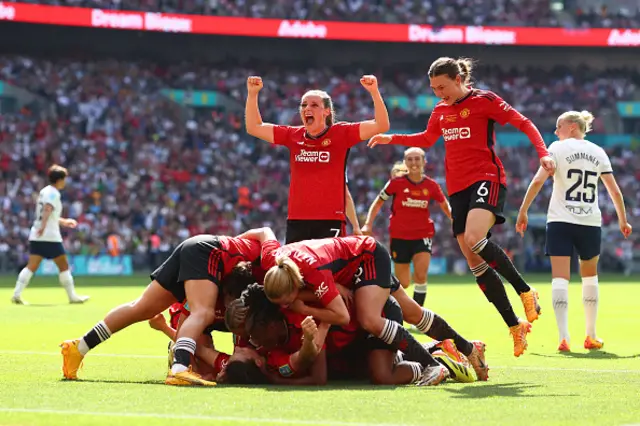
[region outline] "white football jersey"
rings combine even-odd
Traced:
[[[62,242],[62,238],[60,230],[59,220],[61,216],[62,210],[61,196],[59,191],[54,187],[50,185],[40,190],[35,213],[35,221],[30,231],[29,240],[33,241]],[[47,221],[46,227],[42,235],[38,237],[37,233],[41,226],[41,220],[44,206],[49,203],[53,209]]]
[[[608,156],[602,148],[587,140],[567,139],[563,141],[557,141],[550,145],[549,150],[557,165],[557,169],[553,178],[553,190],[549,206],[547,222],[562,222],[588,226],[601,226],[602,218],[598,203],[598,184],[601,174],[612,173],[612,167]]]

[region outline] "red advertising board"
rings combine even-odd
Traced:
[[[132,30],[261,37],[306,38],[338,40],[396,42],[546,46],[640,47],[640,29],[581,29],[514,27],[448,26],[437,28],[427,25],[340,22],[326,21],[296,21],[288,20],[152,13],[13,3],[0,3],[0,21],[8,21],[43,24]]]

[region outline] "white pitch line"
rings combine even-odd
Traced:
[[[244,417],[195,415],[181,414],[139,413],[111,412],[97,412],[65,410],[18,408],[10,408],[0,407],[0,412],[9,413],[33,413],[40,414],[71,415],[75,416],[82,415],[96,417],[113,417],[136,418],[150,418],[180,420],[191,420],[202,421],[248,423],[258,423],[262,424],[266,423],[287,424],[314,425],[341,426],[398,426],[398,423],[391,424],[385,423],[373,423],[349,422],[322,420],[300,420],[276,418],[260,418]]]
[[[125,358],[141,358],[162,359],[166,359],[168,355],[151,355],[129,354],[110,354],[92,353],[90,357],[102,357]],[[0,354],[15,355],[32,355],[53,356],[57,356],[62,355],[58,352],[31,351],[29,351],[0,350]]]
[[[635,374],[640,374],[640,369],[600,369],[578,368],[545,367],[535,366],[494,366],[490,365],[490,369],[514,370],[545,371],[564,371],[577,372],[600,373],[612,373]],[[129,354],[106,354],[98,353],[96,354],[91,354],[91,357],[102,357],[125,358],[134,359],[138,358],[151,359],[166,359],[166,355],[151,355]],[[54,352],[24,351],[4,350],[0,350],[0,354],[13,355],[29,355],[52,356],[60,356],[60,353]]]

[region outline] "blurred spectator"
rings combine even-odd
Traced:
[[[46,107],[0,114],[0,267],[10,268],[24,261],[36,195],[44,185],[45,167],[54,162],[68,166],[71,176],[62,199],[69,216],[78,220],[79,228],[65,233],[65,243],[69,253],[95,254],[108,252],[107,237],[117,230],[119,252],[137,255],[136,265],[153,269],[161,263],[175,245],[191,235],[205,232],[232,236],[255,226],[271,226],[279,237],[285,234],[288,176],[288,150],[253,140],[245,134],[240,113],[215,111],[202,112],[181,107],[158,93],[164,87],[218,90],[242,104],[248,70],[239,67],[225,70],[199,63],[162,66],[157,64],[114,61],[51,61],[21,57],[0,57],[0,79],[43,97]],[[554,129],[557,114],[571,108],[590,109],[597,115],[621,99],[631,99],[638,94],[639,80],[637,70],[623,69],[596,72],[587,68],[504,70],[492,67],[478,68],[478,87],[491,87],[548,132]],[[356,121],[374,115],[370,99],[358,82],[363,70],[354,69],[345,73],[330,68],[300,71],[263,66],[265,87],[260,99],[265,121],[297,124],[299,97],[309,88],[320,88],[332,94],[340,120]],[[403,155],[401,146],[370,150],[362,143],[353,149],[348,164],[349,183],[361,218],[386,181],[391,165]],[[507,210],[515,213],[538,163],[531,147],[498,147],[509,178]],[[610,150],[613,166],[628,205],[630,217],[640,217],[640,157],[629,148],[619,147]],[[383,92],[411,96],[430,93],[426,76],[393,69],[379,71]],[[524,259],[531,268],[545,265],[541,242],[528,235],[526,247],[509,224],[496,229],[495,236],[518,258]],[[436,208],[433,215],[438,231],[434,244],[434,256],[448,257],[452,266],[461,256],[445,217]],[[604,249],[614,253],[621,242],[613,206],[603,193]],[[428,173],[444,185],[443,146],[439,145],[428,151]],[[391,123],[418,123],[412,128],[425,127],[426,116],[394,109]],[[530,212],[546,212],[549,185]],[[386,242],[386,211],[376,224],[376,236]],[[640,241],[635,234],[632,243],[637,251]]]

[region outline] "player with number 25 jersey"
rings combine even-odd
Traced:
[[[556,133],[559,139],[548,148],[557,163],[547,220],[546,253],[551,258],[552,272],[552,298],[559,334],[559,352],[570,352],[570,339],[568,329],[568,291],[571,257],[575,248],[580,258],[580,269],[583,287],[583,302],[586,320],[586,337],[584,343],[586,349],[601,349],[604,343],[596,334],[596,320],[599,298],[597,267],[600,252],[602,218],[598,203],[598,180],[602,180],[614,203],[623,236],[627,238],[633,229],[627,220],[622,193],[615,180],[609,158],[602,148],[584,139],[586,133],[591,130],[593,115],[587,111],[569,111],[558,117]],[[544,170],[540,169],[529,186],[518,215],[516,230],[523,236],[528,222],[527,211],[549,175]]]

